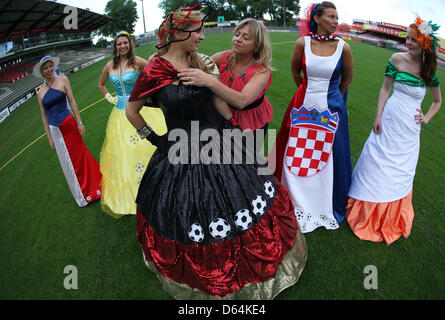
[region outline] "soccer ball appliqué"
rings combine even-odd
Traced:
[[[297,220],[298,221],[302,220],[304,216],[304,213],[302,209],[300,208],[295,208],[295,212],[294,213]]]
[[[271,198],[273,198],[275,194],[275,190],[273,185],[271,181],[266,181],[264,185],[265,193]]]
[[[222,239],[226,237],[230,234],[231,230],[231,228],[227,221],[221,218],[216,219],[210,223],[209,229],[210,233],[214,238],[218,239]]]
[[[190,228],[189,231],[188,235],[191,240],[195,242],[202,242],[204,238],[204,235],[203,230],[200,224],[196,223],[193,223]]]
[[[252,202],[252,212],[256,215],[262,215],[264,214],[264,210],[266,206],[266,202],[263,198],[262,196],[258,195]]]
[[[242,209],[237,212],[235,216],[235,223],[238,228],[244,231],[248,229],[252,226],[252,217],[248,209]]]

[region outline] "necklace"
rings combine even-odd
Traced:
[[[125,107],[127,106],[127,97],[124,83],[122,77],[128,62],[128,59],[127,59],[124,65],[122,72],[120,67],[121,65],[119,61],[119,64],[118,69],[119,75],[119,79],[121,87],[123,93],[124,101],[123,99]]]
[[[334,34],[329,36],[315,34],[315,33],[310,32],[309,35],[313,38],[319,40],[331,40],[339,38],[337,37],[339,36]]]
[[[119,61],[118,69],[119,75],[120,77],[125,71],[126,67],[128,63],[128,58],[125,62],[124,67],[123,65],[123,69],[121,72],[121,61]]]
[[[50,89],[55,79],[55,77],[53,77],[50,84],[48,85],[47,81],[45,80],[46,85],[47,85]]]

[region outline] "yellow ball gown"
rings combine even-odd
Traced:
[[[126,105],[135,82],[139,74],[137,71],[132,70],[124,73],[121,78],[117,75],[110,75],[109,79],[115,88],[118,99],[118,103],[113,109],[109,117],[106,130],[106,134],[100,155],[100,168],[102,175],[102,188],[101,207],[103,211],[116,218],[122,217],[123,215],[136,214],[136,205],[135,201],[139,185],[148,163],[156,147],[146,140],[141,140],[135,129],[127,119],[125,113]],[[165,121],[162,111],[158,108],[147,107],[143,107],[140,113],[148,124],[160,135],[167,132]]]

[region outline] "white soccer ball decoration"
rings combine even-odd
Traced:
[[[262,196],[258,195],[252,202],[252,212],[256,215],[263,215],[266,206],[266,202],[263,198]]]
[[[240,209],[235,215],[235,223],[236,225],[240,230],[244,231],[248,229],[252,226],[252,217],[248,209]]]
[[[210,233],[214,238],[219,239],[223,239],[229,235],[231,231],[231,228],[227,221],[221,218],[216,219],[210,223],[209,228]]]
[[[202,242],[204,239],[204,234],[203,229],[199,223],[193,223],[190,228],[189,231],[188,235],[191,240],[195,242]]]
[[[273,185],[271,181],[266,181],[264,185],[265,193],[270,197],[268,198],[273,198],[275,194],[275,190]]]

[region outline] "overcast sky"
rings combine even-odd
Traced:
[[[367,1],[359,0],[331,0],[337,7],[340,23],[352,24],[352,19],[372,20],[370,21],[385,22],[407,26],[414,21],[416,13],[424,20],[431,20],[435,23],[441,25],[438,34],[441,38],[445,38],[445,0],[371,0]],[[145,23],[147,31],[151,31],[157,28],[162,21],[163,12],[158,8],[159,0],[144,0]],[[109,0],[58,0],[57,2],[74,6],[83,9],[88,8],[92,11],[103,14],[106,4]],[[135,31],[136,34],[143,33],[144,29],[142,15],[142,4],[141,0],[135,0],[137,3],[137,7],[139,19],[136,24]],[[308,0],[300,0],[300,4],[303,10],[309,4],[315,2]]]

